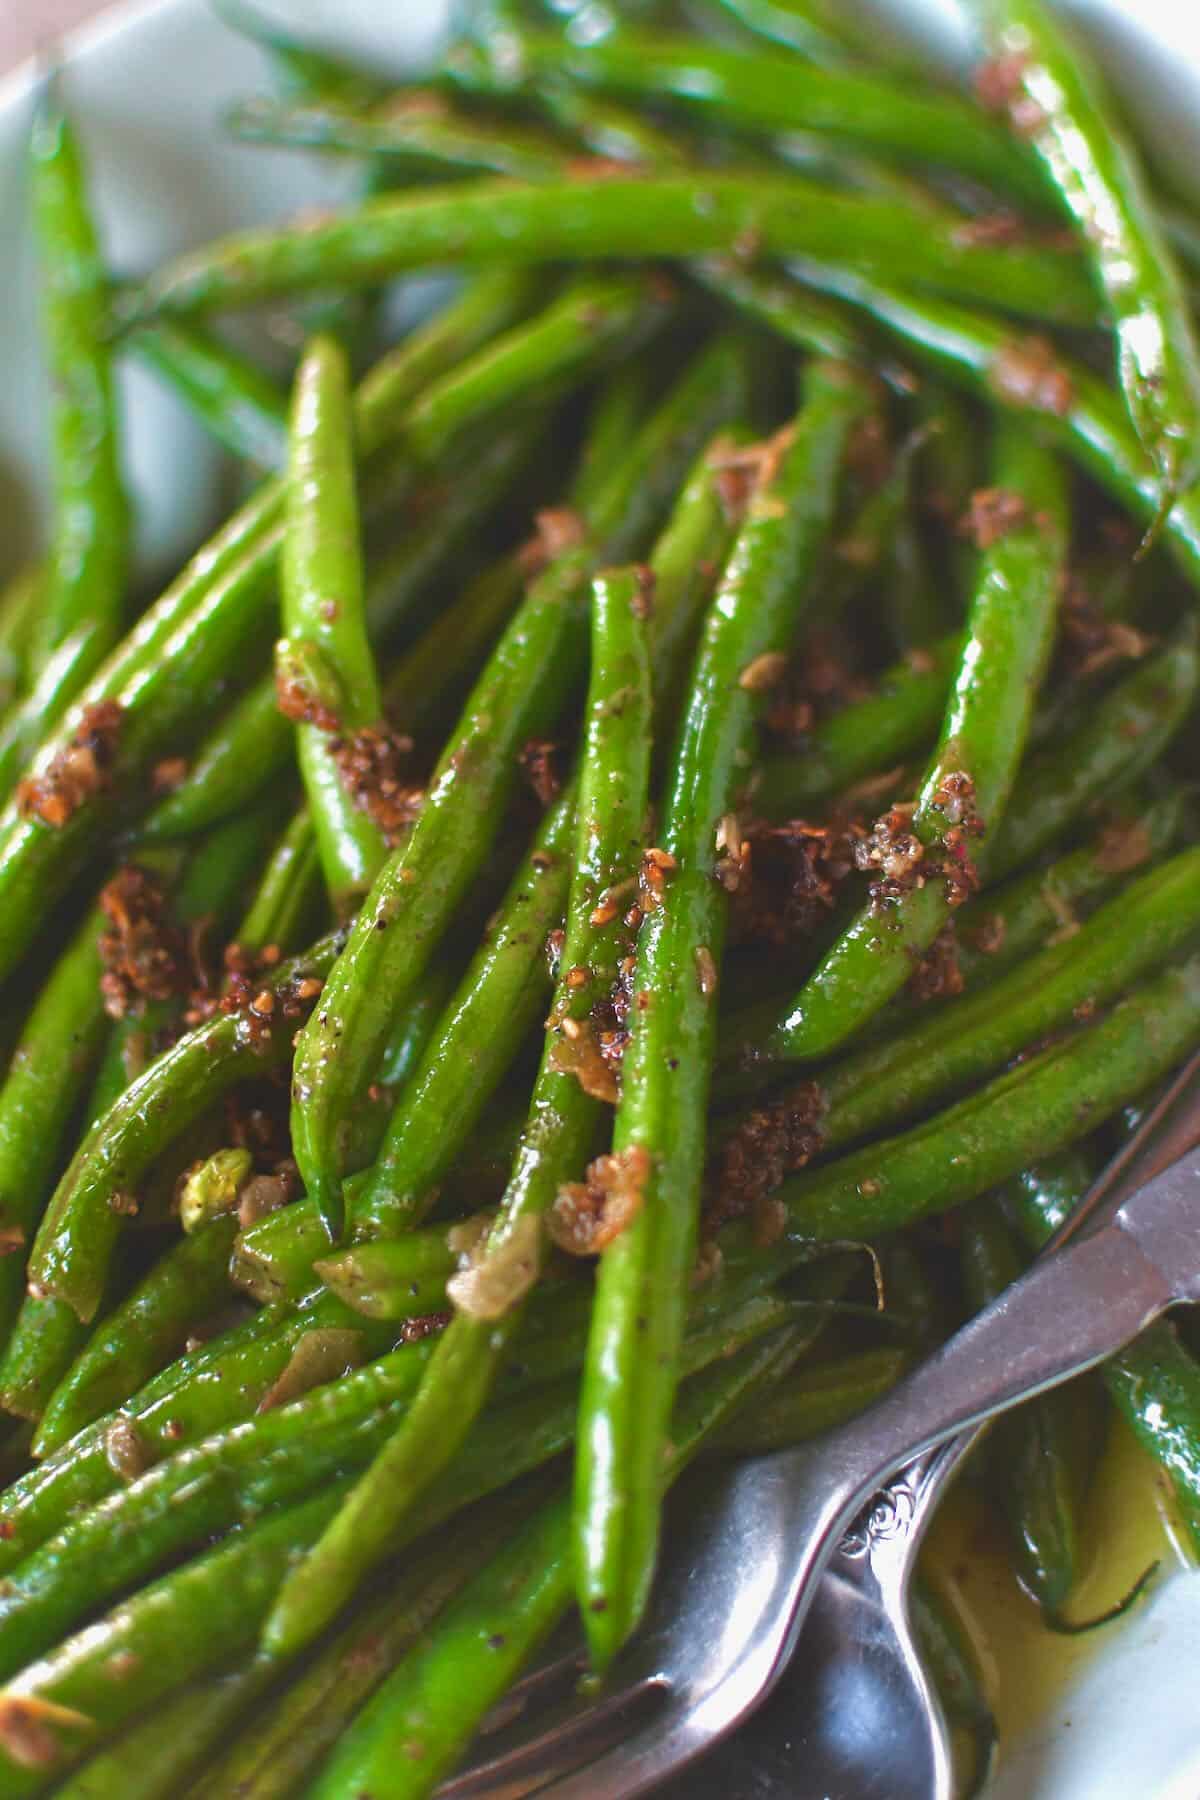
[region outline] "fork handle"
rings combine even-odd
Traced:
[[[1129,1342],[1176,1298],[1162,1272],[1143,1253],[1133,1236],[1115,1222],[1038,1263],[887,1395],[827,1441],[828,1467],[844,1506],[862,1504],[892,1471],[925,1449],[1099,1363]]]

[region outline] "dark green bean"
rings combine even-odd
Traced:
[[[420,89],[406,90],[363,113],[331,106],[253,99],[236,104],[224,114],[224,124],[241,141],[416,164],[423,174],[485,172],[527,181],[554,179],[562,173],[564,148],[553,138],[507,120],[500,126],[455,113],[442,96]]]
[[[1178,789],[1151,799],[1133,788],[1082,847],[981,894],[961,908],[956,921],[957,957],[965,988],[974,989],[1014,966],[1030,953],[1052,942],[1058,933],[1073,933],[1083,916],[1115,890],[1133,870],[1157,860],[1177,841],[1185,822],[1186,809]]]
[[[985,871],[992,880],[1012,873],[1042,851],[1084,814],[1088,808],[1139,778],[1153,765],[1192,711],[1200,672],[1196,630],[1189,620],[1155,653],[1148,656],[1096,703],[1076,732],[1063,741],[1035,752],[1028,760],[1010,808],[985,852]]]
[[[277,1671],[263,1658],[246,1658],[229,1668],[192,1682],[163,1701],[54,1790],[58,1800],[109,1800],[117,1793],[125,1800],[177,1800],[182,1784],[210,1765],[245,1713],[276,1679]]]
[[[722,173],[672,174],[631,169],[628,179],[582,173],[558,183],[471,182],[444,190],[375,198],[326,222],[238,233],[162,267],[129,304],[134,323],[162,312],[203,314],[342,284],[351,287],[370,285],[413,268],[552,261],[561,258],[687,257],[735,252],[751,232],[761,255],[845,258],[851,268],[886,269],[897,279],[1014,311],[1077,325],[1095,322],[1096,301],[1077,259],[1059,251],[966,242],[959,228],[904,210],[895,199],[832,191],[800,178]]]
[[[745,517],[708,613],[667,782],[657,899],[639,933],[635,979],[639,1000],[633,1009],[613,1138],[614,1159],[627,1167],[640,1203],[631,1221],[602,1253],[581,1401],[573,1528],[579,1596],[593,1662],[604,1669],[636,1623],[644,1607],[657,1555],[662,1449],[673,1402],[684,1296],[695,1252],[704,1151],[704,1130],[726,912],[726,893],[715,878],[719,824],[731,805],[760,704],[811,591],[817,562],[829,532],[845,443],[871,403],[872,389],[844,364],[818,364],[805,373],[803,408],[783,447],[749,497]]]
[[[769,818],[791,817],[827,800],[859,780],[886,769],[923,749],[934,738],[945,711],[947,696],[961,656],[962,634],[955,633],[905,656],[881,676],[875,690],[865,699],[851,703],[815,726],[804,742],[803,753],[775,753],[762,762],[752,788],[752,806]]]
[[[269,857],[249,907],[234,935],[234,941],[246,958],[257,959],[269,946],[291,955],[312,937],[309,928],[323,913],[321,879],[315,836],[305,812],[298,812],[286,828]]]
[[[709,1447],[714,1454],[736,1456],[767,1454],[815,1438],[848,1420],[890,1390],[912,1364],[911,1352],[894,1345],[854,1353],[836,1360],[804,1366],[783,1383],[770,1389],[758,1402],[745,1408],[714,1436]]]
[[[27,690],[31,669],[31,652],[42,595],[45,572],[41,564],[30,564],[8,580],[0,591],[0,706],[6,709]]]
[[[373,640],[385,641],[418,611],[433,579],[508,488],[541,424],[536,417],[496,433],[472,458],[472,481],[454,481],[441,488],[394,552],[382,557],[367,573],[366,613]],[[266,788],[293,762],[294,729],[279,711],[274,681],[268,674],[245,692],[213,727],[179,786],[163,798],[140,827],[142,841],[168,841],[189,835],[241,808],[255,787]]]

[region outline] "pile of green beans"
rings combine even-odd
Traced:
[[[1186,745],[1200,694],[1195,598],[1200,585],[1200,353],[1174,251],[1188,224],[1162,205],[1085,51],[1039,0],[979,0],[987,56],[962,94],[891,62],[831,4],[711,0],[674,34],[642,8],[585,39],[543,0],[480,0],[421,86],[397,87],[222,0],[220,18],[258,43],[276,79],[222,121],[240,140],[360,161],[360,197],[331,215],[258,227],[118,283],[104,261],[68,71],[41,85],[29,141],[53,468],[46,552],[0,593],[0,1406],[15,1419],[0,1499],[0,1789],[7,1797],[418,1800],[464,1760],[478,1726],[573,1608],[597,1676],[619,1663],[655,1583],[664,1493],[698,1455],[745,1456],[816,1438],[882,1395],[965,1315],[999,1295],[1078,1201],[1143,1097],[1200,1042],[1200,843]],[[1107,1431],[1130,1430],[1200,1556],[1200,1365],[1187,1327],[1160,1323],[1083,1385],[1016,1411],[976,1464],[1019,1581],[1052,1629],[1080,1629],[1079,1584],[1096,1555],[1084,1500]],[[130,354],[166,382],[257,487],[140,617],[132,590],[116,367]],[[988,1688],[932,1587],[921,1588],[921,1641],[964,1732],[991,1743]],[[217,315],[271,303],[298,349],[288,382],[232,346]],[[391,340],[391,286],[430,268],[466,275],[440,308]]]

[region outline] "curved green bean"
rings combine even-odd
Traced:
[[[134,322],[161,312],[203,314],[339,284],[365,286],[414,268],[553,261],[567,256],[594,260],[730,254],[752,239],[760,255],[845,259],[851,268],[885,269],[898,280],[1061,323],[1091,324],[1097,310],[1090,284],[1075,258],[1061,252],[972,243],[957,228],[901,208],[894,199],[833,191],[795,176],[645,172],[633,167],[627,177],[579,175],[559,183],[472,182],[433,192],[376,198],[323,223],[242,232],[175,260],[153,275],[129,304]]]

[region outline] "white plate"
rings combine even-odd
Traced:
[[[86,141],[108,245],[116,267],[136,273],[189,243],[338,194],[350,178],[315,159],[236,148],[213,129],[219,107],[262,84],[259,53],[221,27],[199,0],[151,0],[113,8],[98,24],[68,42],[66,60],[69,99]],[[1200,1712],[1194,1694],[1200,1655],[1200,1582],[1174,1578],[1101,1646],[1037,1730],[1009,1749],[995,1791],[1004,1800],[1196,1800],[1200,1793]],[[0,85],[0,222],[4,251],[4,305],[0,332],[0,570],[16,564],[37,535],[44,478],[42,447],[44,393],[35,328],[23,161],[32,72],[26,69]],[[1181,187],[1200,200],[1200,5],[1194,0],[1073,0],[1068,10],[1088,23],[1126,100]],[[202,433],[152,381],[132,371],[122,377],[143,568],[163,569],[190,547],[210,516],[219,489],[220,459]],[[427,57],[445,13],[441,0],[273,0],[274,14],[307,35],[346,45],[397,72]],[[959,9],[948,0],[890,0],[872,10],[917,28],[922,40],[953,61],[965,44]]]

